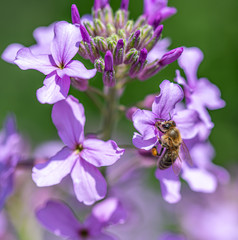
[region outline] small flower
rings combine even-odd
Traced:
[[[33,172],[32,176],[37,186],[49,186],[57,184],[67,175],[70,174],[74,185],[74,189],[76,196],[79,201],[89,205],[105,197],[106,191],[106,182],[100,171],[96,168],[98,167],[111,165],[117,161],[125,150],[119,148],[115,142],[111,140],[105,142],[101,140],[93,138],[84,138],[84,130],[85,118],[83,105],[78,102],[74,97],[70,96],[65,100],[61,101],[53,105],[52,116],[53,122],[57,129],[60,137],[66,146],[63,148],[46,163],[37,165],[33,168]]]
[[[110,198],[94,206],[91,215],[87,217],[84,223],[80,223],[76,218],[70,208],[61,202],[57,201],[48,201],[45,206],[37,210],[36,214],[37,218],[42,225],[48,230],[54,233],[55,235],[68,238],[71,240],[111,240],[116,239],[114,236],[104,233],[104,229],[110,225],[121,223],[124,220],[125,216],[121,214],[124,211],[118,200],[114,198]]]
[[[6,120],[5,124],[4,129],[1,133],[0,138],[0,210],[2,209],[8,197],[12,194],[14,185],[14,174],[17,164],[20,160],[22,158],[23,152],[23,144],[22,140],[20,136],[17,132],[16,130],[15,119],[13,116],[9,116]]]
[[[49,56],[48,54],[34,55],[29,48],[24,48],[19,50],[16,58],[15,62],[20,68],[24,70],[31,69],[35,69],[47,75],[44,81],[44,86],[37,90],[37,96],[38,100],[42,103],[47,103],[52,104],[63,99],[67,97],[70,85],[70,77],[73,77],[83,79],[89,79],[93,77],[96,73],[96,69],[87,70],[82,63],[76,60],[72,60],[78,50],[77,44],[81,39],[81,35],[79,29],[75,26],[66,22],[62,21],[55,24],[54,29],[55,35],[51,47],[51,53]]]
[[[203,59],[203,54],[200,49],[194,47],[190,48],[184,48],[184,52],[178,61],[180,67],[184,70],[187,80],[182,77],[179,70],[176,71],[176,76],[175,80],[184,87],[185,96],[186,104],[189,109],[195,109],[199,114],[199,116],[203,123],[201,127],[201,131],[200,138],[205,139],[209,136],[210,132],[214,125],[211,120],[211,118],[207,110],[207,109],[212,110],[222,108],[225,106],[225,102],[221,99],[220,95],[221,95],[219,88],[215,85],[211,83],[208,79],[204,78],[198,79],[197,75],[197,71],[198,67]]]

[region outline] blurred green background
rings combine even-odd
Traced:
[[[174,1],[170,0],[169,5],[177,8],[177,14],[164,22],[164,28],[163,37],[169,37],[172,41],[171,48],[182,46],[190,47],[197,46],[204,52],[204,60],[200,66],[198,73],[198,77],[206,77],[220,88],[222,93],[222,97],[228,105],[223,109],[217,110],[211,112],[212,119],[215,124],[210,139],[216,150],[215,163],[227,166],[235,164],[238,159],[237,135],[238,131],[237,125],[238,119],[237,101],[238,89],[238,37],[238,0],[221,1],[213,0],[204,0],[196,1],[180,0]],[[1,59],[0,64],[1,77],[0,100],[0,123],[2,123],[7,113],[15,112],[20,131],[27,135],[34,145],[43,141],[58,138],[56,131],[51,121],[51,105],[42,105],[36,100],[35,92],[42,84],[44,78],[43,74],[33,70],[21,71],[17,66],[6,63]],[[40,0],[3,1],[0,10],[0,24],[1,28],[0,49],[1,54],[10,43],[19,43],[29,46],[35,43],[32,34],[33,30],[39,26],[47,26],[53,22],[62,20],[71,21],[70,10],[71,4],[76,3],[79,9],[81,16],[90,12],[94,1]],[[175,76],[175,70],[178,66],[177,63],[173,63],[156,76],[145,82],[135,81],[128,86],[122,99],[123,104],[131,104],[142,99],[148,94],[159,91],[159,83],[165,79],[173,80]],[[85,106],[87,118],[87,124],[86,129],[91,132],[96,131],[100,118],[96,109],[83,93],[72,90],[71,91]],[[133,20],[143,12],[143,0],[130,0],[130,16]],[[132,124],[123,118],[119,123],[120,132],[128,136],[129,143],[134,130]],[[92,84],[101,85],[101,75],[97,73],[97,77],[91,80]],[[111,0],[111,5],[115,11],[120,5],[120,0]]]

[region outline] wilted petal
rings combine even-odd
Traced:
[[[78,201],[82,202],[87,205],[90,205],[99,200],[105,197],[107,188],[107,185],[105,179],[97,168],[83,160],[84,159],[78,159],[71,173],[72,180],[74,185],[74,190]]]
[[[7,62],[10,63],[14,64],[14,61],[16,57],[18,51],[22,48],[23,48],[25,47],[21,44],[15,43],[8,45],[7,47],[4,51],[1,56],[2,59]]]
[[[163,170],[157,169],[155,173],[156,178],[160,181],[160,183],[162,195],[165,200],[170,203],[174,203],[178,202],[181,198],[180,192],[181,184],[179,180],[178,176],[176,176],[172,169],[172,167],[168,168],[169,169]]]
[[[197,124],[199,120],[198,113],[194,110],[190,110],[186,109],[178,112],[173,116],[173,120],[175,121],[177,126],[181,133],[182,138],[185,139],[190,139],[194,137],[195,137],[199,130],[196,125]]]
[[[89,163],[97,167],[104,166],[108,166],[114,164],[121,156],[124,152],[125,151],[124,149],[120,149],[114,141],[110,140],[106,142],[103,141],[98,139],[86,139],[83,144],[83,151],[82,151],[80,156]]]
[[[47,103],[49,104],[53,104],[57,102],[66,98],[68,94],[70,86],[70,78],[67,76],[63,76],[65,77],[61,78],[54,72],[48,75],[47,75],[43,83],[44,83],[44,86],[37,90],[36,94],[37,96],[38,101],[43,104]]]
[[[92,69],[88,70],[80,61],[72,60],[74,61],[70,61],[65,68],[61,69],[58,69],[57,74],[62,77],[62,76],[66,75],[70,77],[74,77],[84,79],[90,79],[94,77],[97,71],[96,69]]]
[[[78,50],[77,42],[81,41],[82,40],[79,28],[78,29],[75,25],[65,22],[66,21],[62,21],[57,23],[54,25],[54,30],[55,36],[51,46],[51,52],[54,59],[58,67],[64,67],[76,54]]]
[[[57,70],[57,68],[53,59],[51,55],[33,55],[30,49],[28,48],[23,48],[18,51],[15,61],[13,62],[23,70],[34,69],[39,71],[46,75],[47,75],[56,70]]]
[[[36,216],[39,222],[48,230],[58,236],[74,238],[78,236],[78,230],[80,229],[81,225],[77,220],[71,210],[66,205],[61,202],[57,201],[48,201],[45,206],[41,208],[36,211]]]
[[[167,120],[170,119],[170,115],[172,116],[176,104],[182,100],[184,96],[182,88],[177,84],[172,83],[168,80],[164,80],[160,85],[160,93],[159,95],[155,97],[155,100],[152,106],[152,112],[158,116],[159,118]]]
[[[33,180],[39,187],[48,186],[54,185],[60,183],[63,178],[70,173],[76,160],[79,157],[73,152],[69,148],[65,147],[61,150],[47,162],[42,164],[37,164],[33,169],[32,176]]]
[[[107,199],[97,204],[93,207],[92,212],[93,216],[97,218],[99,222],[104,223],[104,226],[106,226],[110,224],[115,224],[122,223],[125,221],[126,217],[126,212],[119,200],[116,198],[110,197],[112,198],[107,198]]]
[[[76,149],[74,148],[79,144],[83,142],[84,138],[84,127],[85,121],[84,108],[83,106],[77,99],[72,96],[68,96],[67,99],[56,103],[53,107],[52,112],[52,118],[53,122],[57,129],[60,137],[65,144],[66,145],[72,149]]]
[[[193,191],[210,193],[215,191],[217,186],[217,182],[215,176],[210,173],[207,171],[203,169],[194,168],[190,168],[184,165],[183,168],[182,178],[185,180],[186,180],[190,187]]]
[[[183,69],[186,75],[188,83],[189,86],[192,87],[196,86],[197,76],[197,70],[200,64],[203,59],[203,55],[202,51],[199,48],[193,47],[189,48],[184,48],[183,54],[182,54],[178,60],[178,62],[179,66]]]

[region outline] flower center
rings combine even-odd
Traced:
[[[83,145],[82,144],[78,144],[75,148],[76,154],[79,154],[83,149]]]
[[[89,233],[88,229],[84,228],[86,229],[82,228],[84,229],[80,229],[78,233],[80,237],[84,238],[85,239],[89,237]]]

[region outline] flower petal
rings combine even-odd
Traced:
[[[23,48],[18,51],[15,61],[14,62],[14,63],[23,70],[34,69],[39,71],[46,75],[56,70],[57,68],[55,65],[55,63],[51,55],[33,55],[30,49],[28,48]]]
[[[108,166],[114,164],[123,154],[125,150],[124,149],[120,149],[114,141],[110,140],[106,142],[98,139],[86,139],[83,144],[83,150],[80,155],[84,160],[93,165],[97,167],[104,166]]]
[[[54,30],[55,36],[51,46],[51,52],[54,59],[57,65],[57,66],[62,67],[66,66],[69,61],[75,56],[78,50],[77,42],[81,41],[82,39],[79,28],[78,29],[75,25],[65,22],[66,21],[62,21],[57,23],[54,25]]]
[[[197,71],[200,64],[203,59],[203,55],[202,51],[199,48],[193,47],[189,48],[184,48],[183,54],[182,54],[178,60],[178,62],[179,66],[183,69],[186,75],[188,83],[188,84],[192,89],[195,85],[196,87],[197,77]]]
[[[65,147],[62,149],[54,156],[48,161],[45,163],[41,164],[37,164],[37,165],[33,167],[32,177],[37,186],[41,187],[54,185],[60,183],[63,178],[70,173],[76,160],[79,157],[73,152],[69,148]]]
[[[16,57],[18,51],[22,48],[23,48],[25,47],[21,44],[15,43],[8,45],[7,47],[4,51],[1,56],[2,59],[7,62],[10,63],[14,64],[14,61]]]
[[[70,61],[65,68],[62,69],[58,69],[57,74],[62,77],[62,76],[66,75],[70,77],[74,77],[82,79],[90,79],[94,77],[97,71],[96,69],[92,69],[88,70],[80,61],[72,60],[74,61]]]
[[[47,103],[49,104],[53,104],[57,102],[66,98],[68,94],[70,86],[70,78],[66,76],[63,77],[65,78],[61,78],[54,72],[48,75],[47,75],[43,83],[44,83],[44,86],[37,90],[36,94],[37,96],[38,101],[43,104]]]
[[[157,115],[158,118],[165,119],[165,120],[170,119],[170,115],[172,116],[176,104],[182,100],[184,96],[182,88],[177,84],[172,83],[168,80],[164,80],[160,85],[160,93],[159,95],[155,97],[155,100],[152,106],[152,112]]]
[[[97,168],[83,160],[84,159],[79,159],[76,163],[71,173],[72,181],[73,179],[74,189],[75,193],[78,200],[78,201],[82,202],[87,205],[90,205],[99,200],[105,197],[107,189],[107,185],[105,179]]]
[[[51,42],[54,38],[54,25],[57,23],[53,23],[48,26],[39,27],[34,30],[33,35],[38,45],[46,45],[50,43],[51,43]]]
[[[81,225],[77,220],[71,210],[66,205],[61,202],[57,201],[52,201],[52,200],[47,202],[45,206],[41,208],[36,211],[36,216],[39,222],[48,230],[58,236],[74,238],[78,236],[78,230],[81,226]]]
[[[137,134],[139,133],[134,133],[132,141],[135,146],[136,147],[140,149],[149,150],[153,147],[155,146],[158,141],[158,137],[156,136],[152,137],[149,139],[144,139],[143,135]]]
[[[156,178],[160,181],[160,183],[162,195],[165,200],[166,201],[170,203],[174,203],[178,202],[181,198],[180,192],[181,184],[178,177],[175,175],[172,169],[172,167],[169,168],[165,170],[163,170],[157,169],[155,173]]]
[[[192,168],[188,167],[184,164],[183,169],[182,178],[187,181],[187,182],[192,190],[198,192],[203,192],[210,193],[215,191],[217,186],[217,182],[216,178],[212,174],[207,171],[203,169],[196,168]]]
[[[182,138],[185,139],[190,139],[194,137],[195,137],[199,130],[199,129],[196,125],[199,121],[198,113],[194,110],[186,109],[176,113],[173,117],[173,119],[176,123],[177,126],[181,133]]]
[[[84,109],[83,105],[79,103],[77,99],[72,96],[68,96],[67,99],[56,103],[53,107],[52,112],[52,120],[58,131],[58,133],[63,142],[70,148],[74,150],[77,145],[81,143],[83,143],[84,137],[84,128],[85,120]]]

